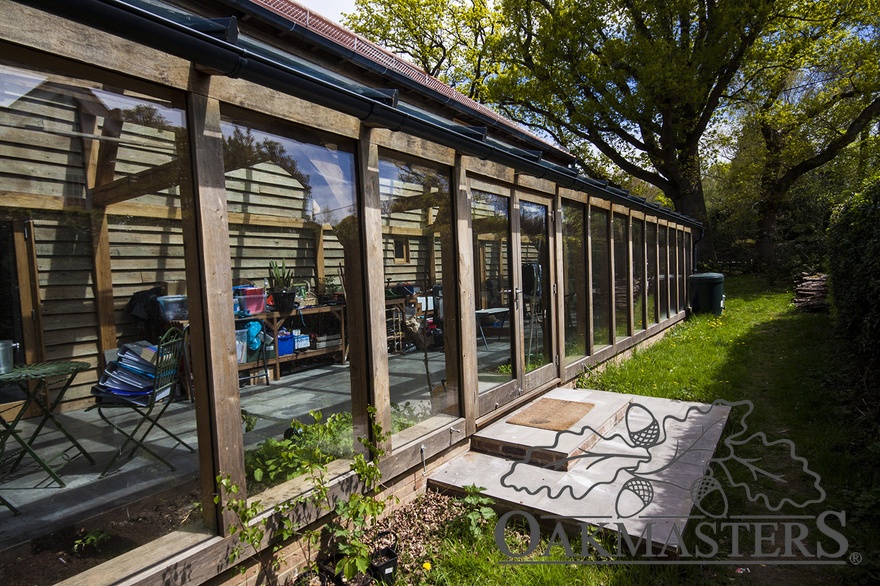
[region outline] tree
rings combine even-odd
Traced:
[[[654,187],[681,212],[701,220],[708,229],[700,244],[705,256],[713,256],[711,228],[703,191],[703,170],[716,162],[715,147],[747,123],[750,129],[759,128],[764,151],[752,155],[761,184],[749,187],[757,191],[764,232],[772,236],[772,223],[794,182],[839,155],[876,116],[874,81],[878,69],[875,3],[823,0],[744,0],[737,2],[692,0],[501,0],[500,9],[487,2],[487,20],[471,20],[472,38],[482,38],[472,29],[492,22],[490,53],[455,52],[459,41],[442,15],[453,14],[441,0],[357,0],[362,16],[350,23],[363,35],[416,60],[425,70],[461,87],[463,78],[476,80],[478,90],[468,94],[497,107],[510,118],[548,135],[575,154],[586,173],[619,181],[620,174],[607,171],[608,161],[633,178],[623,184]],[[417,51],[415,47],[443,47],[435,52]],[[472,64],[453,63],[452,53]],[[487,58],[497,62],[497,68],[485,67]]]
[[[776,16],[774,0],[743,0],[739,2],[708,2],[701,0],[595,0],[504,0],[503,9],[510,28],[507,50],[511,60],[492,85],[491,98],[511,117],[527,125],[548,130],[556,140],[578,154],[589,171],[589,154],[594,148],[627,173],[659,188],[674,203],[676,210],[708,223],[701,182],[703,141],[739,71],[769,21]],[[712,255],[711,234],[703,238],[704,252]]]
[[[500,12],[495,10],[492,0],[356,0],[354,13],[344,14],[343,24],[353,31],[399,55],[406,57],[430,75],[437,78],[476,101],[485,101],[485,80],[497,73],[499,64],[500,34],[502,29]]]
[[[744,128],[751,128],[751,140],[741,145],[739,152],[748,156],[754,177],[750,185],[758,194],[755,210],[757,215],[758,258],[764,269],[774,267],[778,216],[784,204],[790,200],[792,188],[799,179],[835,159],[850,145],[861,140],[861,155],[869,150],[871,124],[880,114],[880,47],[878,43],[878,25],[880,14],[873,3],[813,0],[799,18],[778,19],[770,25],[754,48],[754,58],[747,62],[741,73],[744,82],[741,91],[731,97],[731,106],[738,109],[744,121]],[[867,171],[863,164],[857,173],[847,178],[853,191],[859,189]]]

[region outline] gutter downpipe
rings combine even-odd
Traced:
[[[685,219],[684,223],[697,227],[701,224],[674,212],[669,212],[649,205],[645,202],[599,186],[596,182],[548,162],[541,163],[494,146],[479,139],[418,117],[374,99],[356,93],[211,36],[119,0],[18,0],[19,2],[188,60],[214,72],[231,77],[238,77],[356,117],[367,125],[407,132],[424,139],[439,143],[471,156],[494,161],[554,182],[561,186],[585,192],[598,192],[612,200],[666,217]]]

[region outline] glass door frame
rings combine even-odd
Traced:
[[[560,352],[558,338],[558,280],[558,273],[555,258],[557,251],[557,231],[558,227],[556,197],[549,194],[540,194],[524,191],[521,187],[515,190],[513,223],[515,230],[512,249],[514,258],[520,268],[515,274],[515,286],[519,292],[519,303],[514,306],[517,330],[515,334],[516,361],[522,381],[523,394],[539,389],[559,378]],[[549,299],[543,303],[547,313],[543,318],[544,327],[549,327],[551,331],[545,336],[549,347],[550,362],[526,373],[526,352],[527,346],[525,324],[525,297],[523,293],[522,248],[522,230],[520,224],[521,211],[523,202],[544,206],[547,210],[546,217],[547,248],[546,269],[549,274],[543,278],[548,290],[542,293]]]

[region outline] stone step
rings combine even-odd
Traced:
[[[590,449],[614,427],[623,420],[633,396],[589,390],[560,388],[555,389],[490,425],[473,436],[471,442],[471,449],[480,453],[528,461],[535,466],[555,467],[560,470],[569,470],[577,456]]]

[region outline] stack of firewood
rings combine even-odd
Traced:
[[[794,304],[798,310],[807,311],[828,311],[828,303],[827,299],[828,293],[827,275],[823,274],[816,274],[803,272],[796,283]]]

